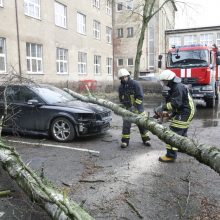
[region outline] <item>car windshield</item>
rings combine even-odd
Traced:
[[[41,86],[39,87],[34,87],[34,89],[38,94],[41,97],[49,104],[53,104],[60,103],[69,102],[75,100],[77,100],[76,99],[66,92],[58,88],[51,86]]]
[[[202,67],[207,66],[209,62],[209,59],[208,50],[186,50],[184,51],[180,51],[172,52],[168,53],[167,66],[168,67],[188,67],[186,66]]]

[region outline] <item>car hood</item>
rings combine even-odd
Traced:
[[[54,105],[58,106],[67,108],[67,107],[71,109],[71,110],[75,112],[76,111],[78,113],[82,112],[85,113],[83,112],[92,113],[98,113],[102,112],[109,111],[107,108],[100,106],[96,104],[88,103],[76,100],[74,100],[74,101],[62,103],[57,103]]]

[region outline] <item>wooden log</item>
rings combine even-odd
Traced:
[[[147,128],[152,134],[156,135],[159,139],[168,144],[174,147],[178,148],[179,151],[187,154],[188,155],[193,157],[200,162],[208,166],[214,170],[218,173],[220,173],[220,150],[216,147],[205,144],[199,143],[192,139],[178,135],[162,125],[157,123],[155,120],[146,116],[141,116],[133,113],[122,108],[118,105],[110,101],[105,100],[101,99],[95,97],[90,94],[89,96],[84,96],[73,91],[69,89],[65,88],[64,90],[70,94],[74,97],[83,101],[101,105],[110,109],[116,114],[125,117],[130,121],[138,125],[141,125]]]
[[[2,142],[0,142],[0,160],[4,168],[8,173],[10,175],[29,197],[32,200],[44,209],[53,219],[58,220],[92,220],[93,218],[87,213],[77,204],[74,202],[69,200],[62,194],[55,189],[55,187],[49,186],[44,183],[41,178],[37,176],[35,172],[33,171],[27,166],[24,163],[21,159],[19,154],[15,150],[15,149],[10,147],[6,145]]]

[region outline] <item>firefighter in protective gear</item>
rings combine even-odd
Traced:
[[[143,100],[144,96],[142,88],[138,82],[130,78],[130,74],[125,68],[119,70],[118,75],[119,80],[120,78],[121,84],[119,87],[119,99],[122,106],[123,107],[130,111],[134,113],[145,115],[143,103]],[[121,142],[121,146],[122,148],[126,148],[129,144],[130,136],[131,122],[130,122],[124,118],[123,119],[123,125]],[[149,134],[148,130],[147,130],[141,126],[138,126],[141,136],[143,142],[145,146],[151,146]]]
[[[185,85],[181,83],[181,78],[177,77],[175,73],[169,70],[164,70],[159,76],[159,78],[162,83],[170,88],[168,96],[166,99],[166,104],[160,106],[155,109],[156,112],[159,113],[163,111],[168,111],[172,112],[172,118],[170,126],[170,130],[182,136],[188,137],[187,136],[187,131],[191,121],[193,118],[195,111],[195,107],[193,101],[193,100],[188,89]],[[166,146],[167,150],[167,152],[165,156],[159,157],[159,161],[164,162],[174,162],[177,157],[177,151],[178,149],[171,146],[167,144]]]

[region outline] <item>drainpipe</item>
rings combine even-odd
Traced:
[[[18,58],[19,72],[20,78],[22,74],[21,71],[21,64],[20,49],[20,44],[19,29],[18,15],[17,0],[15,0],[15,8],[16,20],[16,24],[17,38],[17,42],[18,54]],[[20,79],[21,81],[21,78]]]

